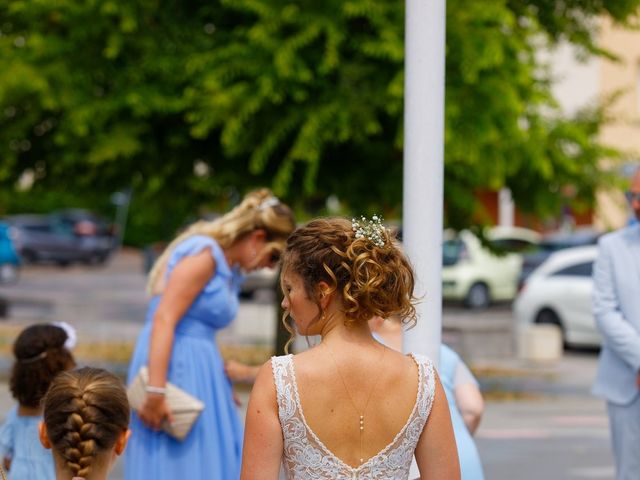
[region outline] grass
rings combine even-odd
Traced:
[[[131,341],[117,341],[91,340],[85,341],[81,339],[73,350],[73,354],[77,359],[87,362],[93,361],[120,364],[127,364],[131,357],[135,343]],[[273,353],[272,349],[266,346],[238,345],[219,344],[219,348],[224,359],[233,359],[240,362],[253,365],[259,365],[268,360]],[[24,328],[24,325],[6,324],[0,324],[0,356],[10,358],[12,357],[12,346],[15,339]]]

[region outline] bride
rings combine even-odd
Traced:
[[[445,395],[431,361],[418,354],[405,356],[373,340],[367,321],[374,316],[386,318],[396,315],[408,322],[415,322],[413,299],[414,278],[411,266],[375,215],[372,220],[317,219],[299,228],[289,237],[282,259],[283,308],[301,335],[320,335],[322,339],[318,345],[300,354],[275,357],[260,368],[248,405],[241,476],[242,480],[278,478],[281,463],[287,479],[407,479],[414,454],[423,479],[460,479],[456,446]]]

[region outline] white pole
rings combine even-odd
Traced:
[[[406,0],[405,63],[404,160],[403,219],[403,242],[407,253],[415,269],[417,280],[416,295],[423,297],[418,307],[418,322],[416,327],[404,332],[403,347],[404,352],[416,352],[426,354],[437,364],[442,325],[441,275],[442,257],[443,195],[445,44],[446,0]]]
[[[515,207],[511,191],[507,186],[500,189],[498,196],[498,225],[503,226],[510,227],[514,226],[515,211]]]

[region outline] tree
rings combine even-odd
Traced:
[[[128,241],[140,244],[171,233],[200,207],[225,209],[242,190],[268,183],[290,202],[315,206],[334,193],[352,210],[397,213],[401,204],[404,11],[401,3],[385,0],[308,1],[242,0],[168,2],[150,1],[7,0],[0,4],[0,128],[0,198],[7,212],[30,206],[44,210],[55,204],[83,203],[107,212],[111,192],[130,185],[135,190]],[[577,186],[577,202],[592,202],[594,189],[604,178],[596,168],[600,159],[615,153],[597,142],[597,133],[605,118],[603,111],[583,112],[577,119],[563,119],[550,93],[549,82],[535,55],[536,45],[566,39],[601,55],[593,41],[593,18],[606,13],[623,22],[637,13],[639,1],[451,0],[447,12],[446,197],[448,222],[459,226],[468,222],[475,210],[472,194],[475,189],[511,186],[518,204],[539,215],[555,211],[559,200],[554,190],[567,183]]]

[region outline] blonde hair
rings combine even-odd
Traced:
[[[268,247],[275,251],[282,251],[285,240],[295,227],[295,219],[293,213],[289,207],[278,200],[269,189],[263,188],[248,193],[239,205],[223,216],[213,221],[199,221],[193,224],[171,242],[154,264],[149,274],[146,292],[151,293],[165,267],[171,252],[175,246],[189,237],[196,235],[205,235],[214,238],[224,250],[248,234],[257,229],[264,229],[267,235]]]
[[[346,323],[366,322],[376,316],[384,318],[399,317],[402,323],[412,325],[416,323],[415,298],[413,294],[415,281],[412,267],[397,243],[385,228],[381,232],[381,247],[367,237],[357,238],[350,221],[341,218],[315,219],[295,230],[287,240],[282,260],[282,274],[292,272],[300,276],[310,299],[316,303],[320,310],[318,320],[323,314],[319,300],[318,283],[324,280],[329,286],[331,291],[337,291],[341,295]],[[284,312],[283,321],[293,338],[293,331],[287,323],[288,312]]]
[[[44,414],[44,422],[49,440],[54,450],[64,461],[74,477],[89,477],[96,456],[107,451],[114,446],[119,437],[129,426],[130,408],[125,388],[121,380],[114,375],[102,369],[86,367],[81,369],[61,373],[53,381],[43,400]]]

